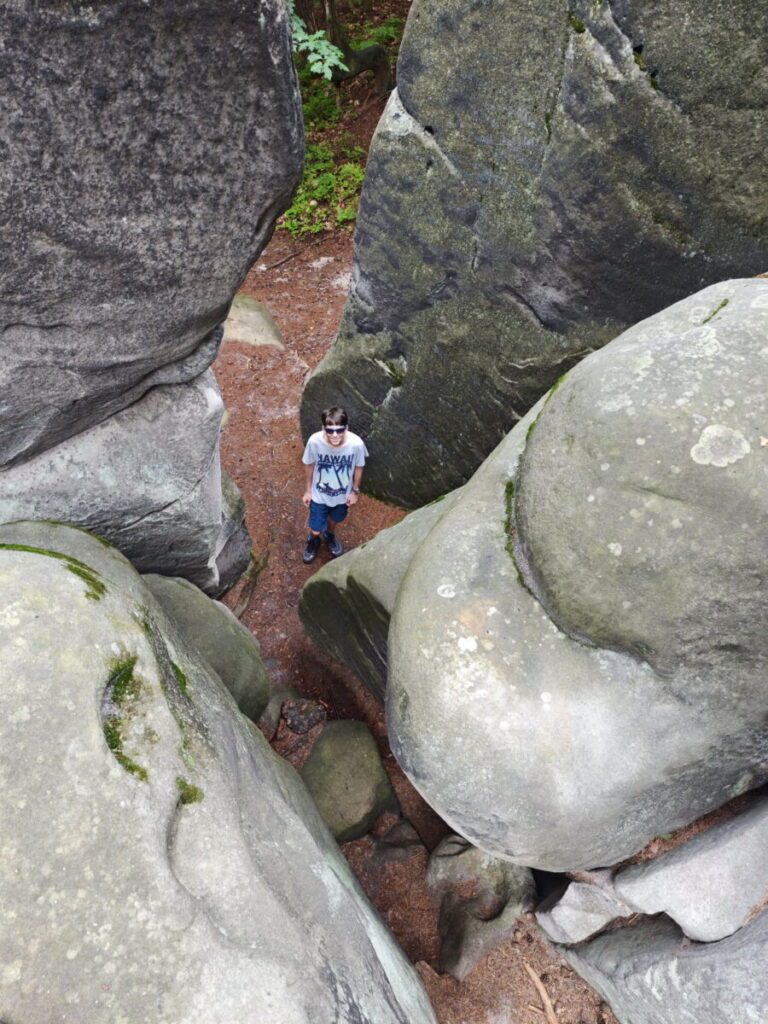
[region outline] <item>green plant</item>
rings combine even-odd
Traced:
[[[323,230],[340,226],[355,219],[364,175],[364,170],[358,161],[365,153],[360,147],[344,148],[337,158],[328,143],[310,143],[307,147],[304,174],[293,203],[283,218],[283,226],[294,236],[317,233]],[[337,166],[337,159],[342,161]]]
[[[295,52],[305,54],[310,71],[330,80],[334,68],[346,69],[342,52],[339,48],[330,42],[324,30],[309,32],[305,23],[296,13],[294,9],[293,0],[290,0],[291,27],[293,48]]]
[[[368,21],[355,30],[350,40],[351,45],[355,48],[373,43],[385,46],[399,44],[405,22],[402,18],[395,16],[390,16],[378,26]]]
[[[203,791],[198,787],[191,784],[182,777],[177,777],[176,782],[178,792],[181,804],[186,805],[202,801],[204,797]]]
[[[313,129],[322,129],[338,122],[341,117],[341,110],[337,102],[335,94],[335,88],[324,79],[312,73],[303,58],[298,58],[296,62],[301,93],[304,122],[307,127]]]

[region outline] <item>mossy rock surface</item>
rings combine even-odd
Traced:
[[[82,531],[55,524],[24,522],[0,526],[0,646],[3,658],[0,691],[0,890],[0,937],[6,969],[0,972],[0,1012],[5,1021],[50,1021],[53,1007],[79,1006],[77,1017],[91,1024],[160,1024],[232,1024],[434,1024],[434,1016],[416,975],[365,898],[298,776],[248,723],[215,673],[185,640],[123,555]],[[86,582],[66,568],[75,559],[105,584],[99,600],[90,599]]]
[[[763,273],[768,265],[768,166],[764,158],[768,6],[749,0],[704,5],[701,0],[624,0],[620,3],[568,0],[414,0],[398,59],[397,84],[372,142],[356,227],[353,282],[336,343],[307,383],[302,405],[302,427],[308,435],[320,408],[339,402],[373,454],[363,484],[375,495],[412,509],[464,483],[520,418],[564,371],[638,321],[718,280]]]
[[[335,721],[327,724],[316,742],[301,772],[301,777],[331,832],[340,843],[359,838],[366,834],[379,816],[386,811],[397,811],[399,807],[388,776],[382,763],[376,743],[369,729],[364,723],[351,721]]]
[[[149,574],[143,578],[147,586],[190,645],[195,648],[219,677],[235,699],[241,711],[254,721],[258,720],[268,703],[270,692],[269,678],[261,657],[258,641],[239,621],[225,605],[206,596],[202,591],[186,580]]]

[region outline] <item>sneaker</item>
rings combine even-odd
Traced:
[[[329,551],[332,557],[336,557],[342,554],[343,550],[343,546],[334,533],[325,530],[323,536],[328,546]]]
[[[320,536],[310,535],[307,539],[307,543],[303,555],[303,559],[304,563],[310,563],[315,559],[320,543]]]

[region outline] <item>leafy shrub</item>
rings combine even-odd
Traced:
[[[334,67],[346,69],[342,53],[340,49],[329,41],[325,31],[321,30],[310,33],[304,21],[297,15],[291,1],[290,5],[292,41],[294,52],[306,54],[307,63],[310,71],[330,80]]]
[[[375,43],[384,46],[399,45],[405,23],[402,18],[395,16],[390,16],[381,24],[366,23],[355,30],[351,42],[354,49]]]
[[[341,117],[341,112],[335,96],[335,87],[331,85],[324,79],[312,73],[307,65],[300,58],[297,62],[299,81],[302,99],[303,114],[305,125],[309,128],[328,126],[337,123]]]

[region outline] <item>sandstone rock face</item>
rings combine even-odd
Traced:
[[[415,975],[359,889],[297,776],[249,727],[224,688],[172,626],[130,565],[117,551],[81,531],[49,524],[21,523],[0,527],[1,644],[3,676],[0,688],[0,880],[0,1015],[6,1021],[54,1022],[66,1017],[94,1024],[200,1024],[284,1024],[288,1020],[308,1024],[435,1024]]]
[[[638,850],[653,836],[683,825],[765,779],[766,701],[768,582],[765,575],[768,462],[760,440],[768,414],[768,281],[754,279],[715,285],[636,326],[571,372],[532,419],[514,429],[420,546],[401,588],[390,628],[388,714],[393,750],[413,781],[438,812],[474,844],[532,866],[562,871],[611,864]]]
[[[365,544],[326,564],[306,581],[301,593],[298,611],[305,630],[319,646],[352,668],[370,692],[383,702],[386,688],[387,646],[390,619],[399,587],[412,557],[433,526],[446,511],[456,496],[452,492],[445,499],[411,513],[398,526],[396,535],[385,530]]]
[[[187,643],[191,645],[218,676],[232,695],[241,711],[256,723],[270,701],[270,680],[261,657],[260,647],[256,639],[224,604],[210,599],[192,584],[183,579],[147,574],[143,581]]]
[[[621,1024],[760,1024],[768,1017],[768,979],[764,967],[768,953],[768,915],[762,915],[732,936],[718,943],[686,944],[680,930],[664,916],[605,933],[591,942],[560,950],[564,957],[609,1003]]]
[[[660,10],[655,0],[606,0],[602,3],[520,0],[511,12],[504,0],[414,0],[398,62],[398,84],[373,141],[357,228],[352,288],[337,342],[306,386],[302,421],[307,434],[324,405],[343,403],[373,455],[365,476],[366,490],[413,508],[464,482],[499,440],[566,369],[626,327],[714,281],[767,270],[768,173],[762,156],[767,96],[762,42],[768,33],[768,9],[743,0],[730,4],[677,0]]]
[[[516,921],[535,903],[536,889],[531,870],[493,857],[473,847],[460,836],[453,835],[445,838],[435,849],[430,858],[427,874],[427,883],[434,894],[441,897],[439,930],[441,936],[440,973],[449,973],[461,981],[495,948],[512,935]]]
[[[423,796],[452,826],[475,845],[522,864],[557,871],[613,864],[638,850],[654,836],[682,826],[764,780],[766,635],[765,510],[768,500],[768,465],[761,440],[766,420],[768,280],[730,281],[705,290],[638,325],[582,363],[519,424],[467,484],[445,506],[402,571],[389,630],[387,708],[392,749]],[[350,576],[374,575],[385,543],[397,550],[402,523],[386,532],[367,566],[365,547],[350,564]],[[328,631],[334,610],[330,585],[325,592]],[[343,652],[345,625],[334,638],[336,656]],[[350,611],[344,583],[337,603]],[[344,574],[347,555],[331,571]]]
[[[0,10],[0,34],[4,40],[0,137],[4,140],[0,172],[0,323],[2,338],[0,466],[22,461],[136,401],[153,385],[183,383],[201,374],[216,354],[215,328],[223,320],[239,283],[264,245],[301,172],[302,129],[284,5],[272,0],[255,5],[235,0],[190,0],[182,12],[172,0],[99,4],[11,1]]]
[[[243,530],[243,507],[226,516],[218,444],[223,402],[210,369],[188,384],[152,388],[142,399],[103,422],[0,474],[0,521],[9,522],[24,518],[72,522],[87,528],[115,544],[140,570],[187,577],[206,591],[217,592],[224,583],[234,581],[247,565],[250,543],[245,543],[230,559],[231,545],[238,546]],[[219,559],[227,564],[223,576]]]

